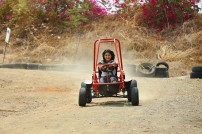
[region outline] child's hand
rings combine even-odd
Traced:
[[[112,65],[115,67],[117,67],[119,65],[115,63],[115,64]]]
[[[107,71],[108,70],[108,66],[107,65],[103,65],[101,69],[103,70],[101,71]]]
[[[101,70],[103,66],[101,63],[99,66],[98,64],[99,69]]]
[[[114,70],[114,68],[118,66],[118,64],[99,64],[98,66],[100,70],[106,72]]]

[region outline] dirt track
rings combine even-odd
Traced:
[[[93,99],[92,104],[87,104],[87,107],[83,108],[78,106],[78,93],[81,81],[92,78],[90,73],[78,73],[46,71],[23,70],[5,69],[0,69],[0,134],[46,134],[89,133],[101,134],[106,133],[125,133],[129,134],[142,133],[183,133],[202,134],[202,80],[185,78],[171,78],[167,79],[151,78],[134,78],[137,80],[140,94],[140,106],[134,107],[129,103],[128,103],[126,98],[107,98]]]

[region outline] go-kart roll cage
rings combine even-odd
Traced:
[[[94,44],[94,57],[93,68],[92,87],[97,92],[99,91],[98,86],[99,85],[106,85],[115,84],[119,84],[119,91],[121,91],[124,86],[124,76],[125,78],[124,74],[122,60],[122,56],[120,42],[118,39],[110,38],[109,39],[105,38],[104,39],[100,39],[95,41]],[[117,65],[118,65],[117,73],[118,71],[120,74],[121,75],[117,76],[118,78],[118,82],[114,83],[99,83],[99,79],[101,79],[96,75],[100,72],[97,71],[98,67],[98,57],[100,49],[101,42],[102,43],[108,43],[106,42],[110,42],[114,43],[115,51],[115,55],[118,61]]]

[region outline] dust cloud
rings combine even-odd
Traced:
[[[60,62],[65,65],[64,66],[62,70],[72,77],[68,80],[69,87],[72,89],[77,87],[78,91],[80,87],[80,83],[86,80],[92,80],[93,66],[93,62],[94,40],[90,41],[80,38],[80,42],[75,40],[75,44],[68,44],[65,51],[68,51],[69,55],[69,57],[63,57]],[[133,79],[137,80],[139,91],[140,101],[142,104],[146,104],[153,100],[157,99],[163,96],[164,91],[160,89],[161,85],[160,83],[156,83],[152,82],[154,78],[145,78],[137,77],[136,71],[136,67],[141,61],[136,56],[136,51],[132,50],[129,50],[127,46],[121,44],[122,54],[123,68],[125,73],[126,79]],[[110,49],[115,52],[115,51],[113,43],[109,43],[105,44],[102,43],[100,49],[98,57],[98,61],[102,61],[102,52],[106,49]],[[150,84],[151,85],[153,85],[157,88],[151,88]],[[115,60],[117,63],[117,57],[116,55]],[[151,83],[149,84],[144,84],[146,83]]]

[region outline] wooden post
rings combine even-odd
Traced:
[[[6,43],[5,42],[4,54],[3,58],[3,62],[1,63],[4,63],[6,53],[6,49],[8,44]]]
[[[3,60],[3,64],[4,62],[6,53],[6,49],[9,43],[10,36],[11,32],[11,29],[9,28],[7,28],[6,32],[5,45],[4,53]]]

